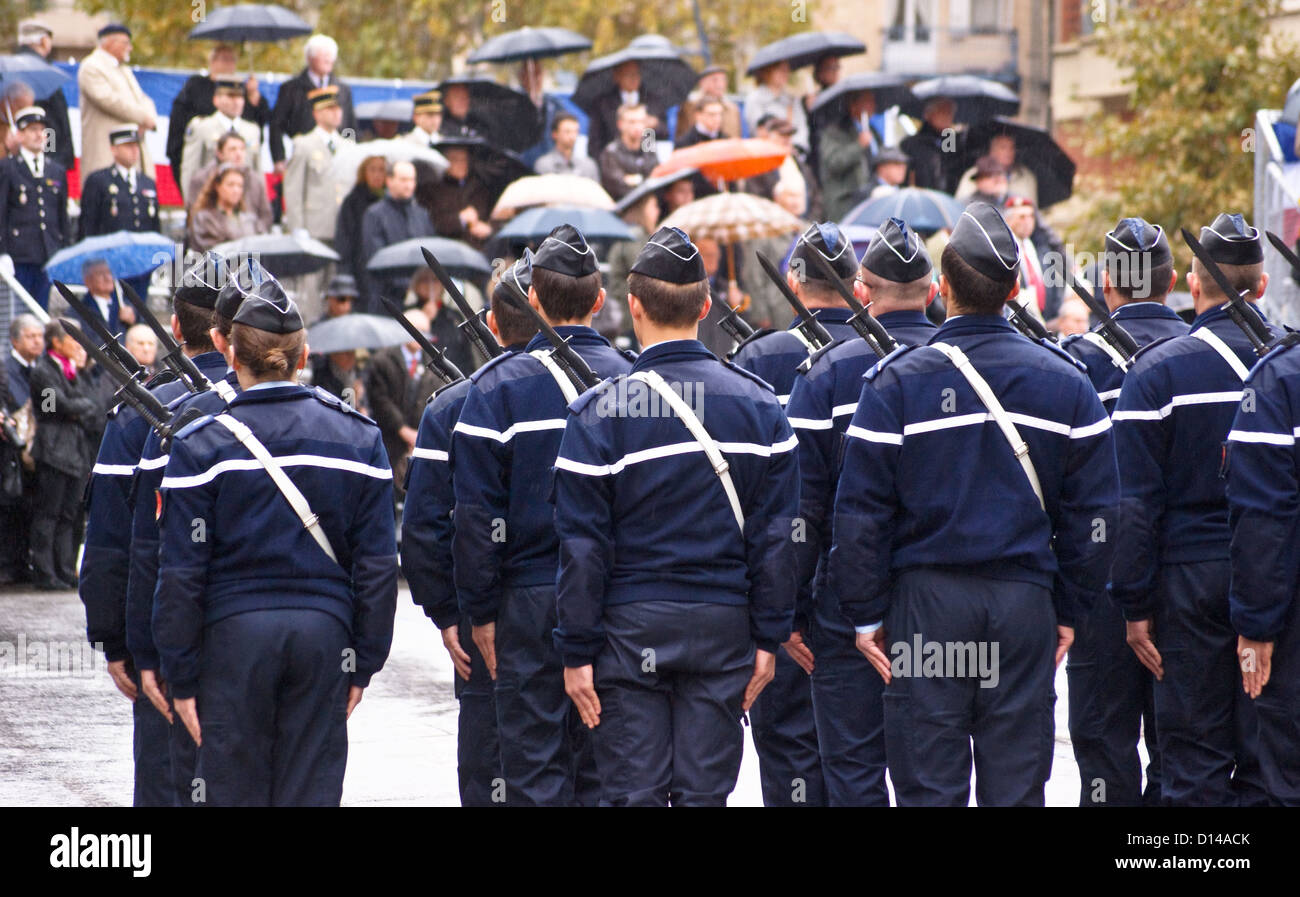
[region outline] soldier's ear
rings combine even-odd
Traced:
[[[1262,273],[1260,279],[1257,284],[1255,290],[1255,297],[1259,298],[1264,295],[1269,279],[1269,275],[1266,273]]]
[[[501,337],[500,331],[494,311],[489,308],[485,316],[486,323],[489,329],[500,343]]]
[[[184,341],[178,317],[174,314],[172,314],[170,320],[170,326],[173,336],[178,343],[183,343]]]
[[[310,349],[309,345],[304,341],[303,346],[294,368],[295,373],[304,369],[309,359]]]
[[[926,304],[927,306],[932,302],[939,291],[939,283],[932,281],[929,287]]]
[[[711,295],[706,295],[702,307],[698,320],[704,320],[711,308],[712,302]]]
[[[593,305],[590,313],[594,314],[600,311],[606,300],[606,290],[602,287],[599,292],[595,302]]]

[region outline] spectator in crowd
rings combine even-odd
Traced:
[[[529,97],[535,109],[535,121],[533,125],[539,135],[538,141],[521,153],[521,158],[525,165],[535,166],[536,161],[554,148],[553,130],[556,117],[564,112],[564,106],[560,99],[544,90],[545,78],[541,60],[530,58],[521,61],[517,70],[518,89]]]
[[[694,201],[695,197],[693,179],[686,178],[672,182],[660,192],[660,208],[661,222],[680,208]]]
[[[774,200],[776,184],[781,181],[800,186],[800,191],[806,199],[806,210],[798,214],[811,220],[822,220],[822,208],[821,193],[816,176],[803,151],[794,145],[792,139],[795,129],[788,121],[767,116],[757,124],[756,136],[781,145],[788,152],[779,169],[746,179],[740,184],[743,191]]]
[[[826,217],[837,222],[851,207],[854,196],[869,180],[869,164],[881,150],[882,142],[874,130],[869,118],[876,112],[876,100],[874,90],[861,90],[851,94],[844,100],[848,111],[838,119],[828,122],[819,130],[818,161]]]
[[[356,409],[367,414],[357,354],[355,350],[327,353],[315,353],[310,357],[311,382],[352,405]],[[329,283],[325,291],[324,312],[316,324],[352,313],[358,294],[355,280],[350,274],[336,274]]]
[[[201,191],[189,214],[188,237],[190,248],[199,251],[205,251],[221,243],[264,232],[253,212],[248,209],[244,201],[245,176],[242,170],[233,166],[221,166],[212,176]]]
[[[31,395],[31,370],[43,353],[45,345],[44,325],[31,313],[16,316],[8,329],[11,349],[5,365],[10,406],[6,409],[8,419],[13,422],[16,437],[29,451],[34,428]],[[0,578],[18,582],[30,582],[28,539],[34,510],[35,488],[35,473],[28,463],[23,463],[20,455],[21,472],[17,484],[9,483],[9,493],[15,485],[22,491],[19,495],[8,494],[0,498]]]
[[[1062,339],[1071,335],[1086,333],[1090,328],[1090,312],[1086,304],[1076,297],[1071,297],[1061,303],[1058,314],[1052,321],[1050,326]]]
[[[1037,178],[1032,171],[1018,162],[1015,137],[1009,133],[1003,133],[992,136],[985,156],[992,159],[1006,172],[1008,193],[1027,198],[1037,206],[1038,200]],[[975,184],[976,168],[972,167],[963,174],[955,195],[958,199],[968,198],[980,188]]]
[[[89,419],[97,410],[97,403],[78,367],[84,365],[85,351],[53,320],[45,327],[46,352],[31,367],[31,386],[36,428],[31,454],[36,464],[36,492],[40,499],[35,504],[29,539],[34,586],[41,590],[63,590],[75,588],[77,547],[75,537],[82,496],[96,449],[87,441]]]
[[[124,346],[136,361],[151,375],[156,371],[157,351],[158,346],[157,338],[152,330],[147,324],[137,323],[127,329],[124,340]]]
[[[725,107],[722,101],[714,98],[704,98],[700,102],[696,111],[694,126],[678,139],[677,148],[689,147],[701,143],[720,139],[724,136],[721,131]],[[698,172],[692,177],[695,195],[701,198],[718,192],[718,187]]]
[[[121,24],[108,24],[98,31],[99,45],[81,63],[78,70],[79,101],[81,120],[81,144],[80,173],[82,177],[113,164],[109,133],[125,124],[136,124],[142,132],[155,130],[157,126],[156,110],[152,100],[144,93],[128,65],[131,48],[131,31]],[[141,168],[146,175],[154,178],[154,165],[146,146],[141,146]]]
[[[15,317],[9,328],[10,352],[5,360],[10,394],[14,397],[14,407],[20,407],[28,403],[30,396],[31,369],[44,350],[44,327],[34,315],[24,313]]]
[[[1006,169],[997,161],[990,156],[985,156],[980,158],[972,169],[972,182],[974,190],[963,197],[967,205],[976,202],[985,202],[999,208],[1008,194],[1008,181]]]
[[[403,138],[407,141],[426,148],[433,146],[440,131],[442,119],[441,93],[437,90],[430,90],[413,97],[412,128]]]
[[[907,175],[909,161],[906,155],[896,148],[886,147],[873,157],[871,164],[871,174],[865,185],[850,198],[849,209],[864,201],[897,192],[904,183]]]
[[[737,138],[742,136],[741,116],[739,107],[727,97],[727,72],[722,66],[712,65],[701,71],[697,79],[696,87],[679,107],[676,126],[675,146],[680,146],[682,137],[690,132],[695,123],[695,117],[700,106],[706,100],[717,100],[723,104],[723,112],[719,129],[722,137],[729,138]]]
[[[793,143],[807,153],[811,147],[806,113],[802,102],[789,88],[790,68],[787,62],[778,62],[760,69],[755,75],[757,86],[746,95],[744,102],[744,113],[745,121],[751,133],[756,130],[757,122],[767,114],[790,122],[795,128]]]
[[[273,214],[267,192],[265,177],[254,173],[247,163],[247,145],[243,137],[235,131],[229,131],[218,138],[215,147],[216,159],[193,174],[189,184],[189,196],[196,198],[206,183],[221,166],[232,166],[239,169],[244,176],[245,182],[244,202],[248,209],[253,212],[259,222],[260,232],[269,232],[273,221]]]
[[[627,303],[627,278],[633,264],[648,238],[657,230],[660,217],[660,204],[656,192],[645,186],[629,193],[616,205],[615,210],[632,231],[632,238],[612,243],[606,255],[608,274],[605,279],[606,301],[593,320],[593,326],[610,341],[631,324]]]
[[[136,169],[140,158],[139,131],[133,125],[111,131],[110,140],[114,165],[93,173],[82,181],[81,212],[79,219],[79,239],[122,231],[135,232],[156,232],[160,231],[158,194],[155,181]],[[141,297],[147,297],[150,280],[150,273],[127,279],[132,289]]]
[[[85,302],[93,312],[97,313],[97,320],[120,340],[128,327],[136,323],[136,315],[133,307],[123,302],[119,295],[112,270],[107,261],[103,259],[90,259],[82,264],[82,280],[86,288]]]
[[[773,200],[786,211],[800,219],[815,220],[809,212],[809,207],[806,188],[808,182],[794,179],[782,179],[774,186],[772,196]]]
[[[478,359],[460,327],[465,320],[456,308],[447,306],[444,300],[444,289],[431,270],[423,266],[412,275],[403,304],[407,308],[414,308],[423,313],[429,322],[427,333],[431,343],[446,352],[449,358],[458,368],[467,373],[477,368],[483,360]]]
[[[743,317],[752,325],[761,328],[784,327],[792,318],[791,310],[779,290],[766,275],[760,266],[756,264],[744,264],[737,273],[741,291],[751,299]],[[806,222],[806,193],[802,180],[782,179],[774,185],[771,199],[788,212],[801,220],[801,231]],[[751,239],[745,242],[743,255],[744,259],[753,259],[756,252],[760,252],[779,266],[788,257],[798,234]]]
[[[223,136],[233,131],[242,137],[246,148],[246,165],[256,176],[261,174],[261,131],[258,125],[241,117],[245,107],[244,88],[236,79],[215,80],[213,99],[214,111],[209,115],[192,119],[184,133],[182,169],[194,174],[217,160],[217,144]],[[182,178],[176,182],[184,189],[186,202],[193,202],[191,183]]]
[[[566,112],[560,112],[553,117],[550,133],[554,148],[537,159],[534,169],[537,174],[573,174],[599,181],[600,174],[596,164],[591,157],[577,155],[575,150],[579,132],[579,124],[576,117]]]
[[[335,243],[340,256],[339,271],[361,280],[364,276],[364,267],[367,260],[362,229],[365,212],[383,197],[387,178],[387,164],[384,156],[367,156],[358,167],[356,182],[345,197],[339,209],[335,230]]]
[[[39,107],[31,106],[17,111],[14,120],[20,143],[19,153],[0,159],[0,270],[10,275],[44,308],[48,304],[50,284],[43,266],[53,254],[69,242],[70,228],[67,206],[67,187],[63,170],[43,153],[46,139],[44,111]]]
[[[50,137],[46,143],[45,152],[55,160],[66,172],[71,170],[75,163],[74,147],[66,98],[61,87],[43,98],[41,104],[46,114]],[[53,48],[53,31],[45,25],[35,22],[20,24],[18,36],[19,40],[18,54],[35,56],[46,62],[50,62]],[[34,99],[12,107],[12,111],[34,103]]]
[[[0,117],[0,134],[3,134],[3,142],[0,149],[0,156],[17,153],[21,145],[18,129],[11,126],[18,111],[33,106],[35,102],[34,93],[28,85],[20,81],[12,80],[0,84],[4,106],[3,113]]]
[[[960,176],[957,167],[961,158],[955,127],[956,101],[947,97],[934,97],[923,106],[923,122],[919,130],[901,141],[900,148],[909,158],[911,180],[914,186],[952,193]]]
[[[841,71],[840,57],[828,55],[816,60],[812,70],[814,88],[803,96],[801,100],[809,129],[808,145],[810,154],[815,162],[815,154],[819,144],[821,126],[825,124],[825,116],[814,116],[811,110],[819,96],[839,82]]]
[[[647,178],[658,163],[658,157],[652,148],[647,147],[645,138],[649,127],[645,106],[637,104],[619,107],[617,114],[617,139],[609,142],[599,154],[599,165],[602,185],[616,202]]]
[[[372,274],[366,270],[366,263],[381,249],[408,239],[433,236],[433,224],[426,210],[414,201],[416,186],[415,166],[406,160],[388,164],[384,196],[366,209],[362,217],[360,232],[362,245],[361,259],[354,271],[363,301],[362,311],[382,312],[378,296],[383,295],[395,302],[401,302],[405,287],[405,281],[396,275],[385,276]]]
[[[719,358],[725,358],[733,346],[733,341],[717,323],[732,307],[744,311],[750,302],[735,281],[730,280],[723,259],[725,248],[712,238],[695,239],[710,284],[711,307],[699,327],[699,340]],[[743,276],[743,269],[737,256],[737,277]]]
[[[209,51],[208,70],[191,76],[185,82],[172,105],[169,119],[166,149],[176,183],[182,188],[196,179],[195,170],[184,170],[183,153],[187,128],[194,119],[212,115],[217,109],[214,100],[218,81],[237,77],[237,58],[235,48],[230,44],[218,43]],[[261,128],[269,124],[271,116],[271,106],[261,94],[256,78],[251,73],[241,87],[245,101],[241,113],[243,119],[258,127],[258,140],[256,145],[260,146]],[[200,186],[205,179],[199,179]]]
[[[438,146],[448,162],[448,168],[439,179],[420,187],[419,203],[427,210],[436,235],[465,241],[478,248],[491,236],[492,230],[489,219],[496,195],[470,153],[479,138],[444,138]]]
[[[380,428],[392,471],[395,488],[404,481],[407,461],[416,443],[418,425],[426,403],[439,383],[436,377],[424,367],[420,345],[415,340],[382,350],[373,355],[365,374],[366,389],[373,418]],[[429,331],[429,320],[422,311],[412,309],[405,313],[407,319],[423,334]]]
[[[324,311],[322,315],[313,325],[354,312],[354,303],[359,294],[354,276],[344,273],[334,275],[325,290]]]
[[[355,136],[357,127],[350,90],[347,85],[342,83],[334,72],[338,51],[337,43],[328,36],[317,34],[308,39],[304,50],[306,67],[298,74],[280,87],[270,123],[270,152],[277,173],[286,172],[284,141],[307,133],[318,125],[315,115],[316,107],[308,95],[327,86],[336,88],[336,100],[340,110],[339,120],[333,127]]]
[[[1019,278],[1021,294],[1028,297],[1030,310],[1043,320],[1050,316],[1047,312],[1047,294],[1043,266],[1036,247],[1031,238],[1036,226],[1034,205],[1028,198],[1014,195],[1007,198],[1003,208],[1003,215],[1020,248],[1021,261]]]
[[[652,106],[642,90],[641,69],[638,61],[625,61],[613,69],[612,76],[616,89],[603,95],[596,100],[589,114],[588,131],[588,154],[593,158],[599,160],[605,148],[622,134],[622,126],[619,121],[623,108],[629,106],[644,106],[645,117],[642,127],[645,131],[656,132],[665,126],[667,109]],[[641,143],[643,136],[638,134],[637,145]]]

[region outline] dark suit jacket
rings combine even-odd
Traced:
[[[126,328],[120,320],[121,299],[116,286],[110,300],[109,314],[107,320],[99,312],[99,306],[95,299],[87,292],[84,296],[85,302],[95,314],[97,320],[106,326],[108,330],[121,340]],[[69,312],[77,319],[84,317],[70,307]]]
[[[195,117],[211,115],[216,111],[213,101],[215,83],[209,75],[197,74],[188,78],[171,106],[166,146],[166,153],[177,184],[181,184],[181,167],[186,129],[190,121]],[[263,127],[270,123],[271,108],[264,95],[256,106],[246,103],[242,118]]]
[[[407,445],[398,433],[403,426],[418,428],[425,404],[436,388],[439,382],[434,375],[422,367],[418,379],[411,378],[400,346],[394,346],[373,354],[365,374],[365,384],[371,413],[380,430],[394,473],[395,482],[400,483],[404,476],[406,458],[409,452]]]
[[[279,90],[276,103],[270,117],[270,150],[273,161],[279,162],[285,159],[284,137],[292,138],[311,131],[316,125],[310,105],[307,100],[307,94],[315,88],[305,67],[298,75],[283,84]],[[339,86],[339,100],[343,113],[340,131],[349,130],[355,135],[357,127],[350,90],[347,85],[341,83],[335,74],[331,73],[327,84]]]
[[[75,162],[75,156],[66,98],[61,87],[49,96],[36,101],[45,111],[48,127],[53,131],[53,140],[47,145],[46,152],[47,157],[52,158],[61,165],[65,173],[71,169]],[[16,54],[29,54],[43,61],[49,62],[34,49],[24,45],[15,50]]]
[[[30,397],[30,368],[23,366],[13,357],[12,353],[6,353],[5,368],[7,373],[9,392],[13,400],[12,408],[18,408],[25,404]]]
[[[159,232],[158,199],[155,181],[139,172],[136,177],[136,190],[131,192],[127,181],[120,176],[115,165],[92,173],[84,179],[82,184],[81,213],[78,224],[80,238],[103,235],[122,230],[137,232]]]
[[[601,153],[608,144],[618,138],[617,119],[617,110],[622,105],[621,94],[616,90],[599,97],[589,115],[588,140],[588,154],[594,159],[598,160]],[[666,109],[646,100],[642,90],[642,102],[646,107],[649,114],[657,117],[661,123],[656,135],[666,141],[671,136],[667,126]]]
[[[89,444],[88,428],[91,424],[89,416],[102,412],[83,371],[71,382],[66,380],[58,363],[47,354],[41,356],[32,366],[31,385],[36,426],[31,454],[36,461],[74,477],[86,476],[92,468],[96,448]]]
[[[20,154],[0,159],[0,254],[8,253],[16,264],[44,264],[52,254],[70,242],[70,227],[67,209],[67,188],[65,172],[56,162],[46,159],[43,164],[43,175],[39,183]]]

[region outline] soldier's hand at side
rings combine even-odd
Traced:
[[[1274,642],[1256,641],[1239,635],[1237,653],[1242,672],[1244,691],[1253,699],[1257,698],[1269,681],[1271,674],[1271,660]]]
[[[583,723],[589,728],[594,728],[599,725],[601,709],[600,702],[594,687],[593,665],[588,664],[580,667],[565,667],[564,672],[565,690],[578,710]]]
[[[497,674],[497,666],[495,648],[495,621],[483,625],[473,626],[472,631],[472,640],[483,657],[491,679],[495,681]]]
[[[140,670],[141,687],[146,696],[156,709],[168,720],[169,724],[174,721],[174,716],[162,689],[162,680],[155,670]]]
[[[890,684],[892,677],[892,666],[885,650],[886,634],[883,625],[872,632],[856,634],[856,645],[859,651],[865,656],[880,675],[886,685]]]
[[[116,687],[128,700],[135,701],[138,695],[138,689],[127,670],[127,661],[113,661],[108,663],[108,671]]]
[[[1163,680],[1163,670],[1162,659],[1152,640],[1153,632],[1152,620],[1130,621],[1126,623],[1126,640],[1142,664],[1149,669],[1158,680]]]
[[[775,654],[761,649],[757,649],[754,665],[754,672],[745,690],[742,705],[742,710],[748,712],[761,692],[773,679],[775,675]]]
[[[444,646],[451,658],[457,674],[463,679],[468,681],[471,674],[471,658],[463,649],[460,643],[458,625],[452,625],[441,631],[441,635]]]
[[[350,685],[346,713],[347,718],[349,719],[353,711],[361,701],[364,693],[364,688],[360,686]]]
[[[788,655],[807,673],[811,675],[814,668],[814,656],[811,650],[804,641],[802,633],[795,629],[790,637],[782,646]]]
[[[181,719],[197,746],[201,746],[201,729],[197,713],[196,698],[179,698],[174,701],[175,712]]]
[[[1058,667],[1066,655],[1074,640],[1074,631],[1073,627],[1057,625],[1058,641],[1055,657],[1055,666]]]

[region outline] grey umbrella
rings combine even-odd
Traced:
[[[592,45],[591,40],[575,32],[559,27],[525,27],[492,37],[486,41],[467,58],[470,64],[483,62],[506,63],[546,57],[551,57],[589,50]]]
[[[287,234],[263,234],[244,237],[212,248],[229,259],[249,257],[256,258],[266,270],[276,278],[291,277],[318,271],[331,261],[336,262],[340,259],[339,255],[322,242],[309,237],[297,237]]]
[[[421,249],[428,249],[453,276],[476,280],[489,276],[492,272],[489,262],[482,254],[465,243],[440,237],[426,237],[405,240],[377,251],[367,264],[367,269],[372,272],[409,273],[426,266]]]
[[[676,105],[685,99],[696,83],[697,73],[680,58],[678,49],[662,36],[649,34],[636,38],[624,49],[592,61],[583,75],[571,97],[572,102],[588,113],[602,95],[618,90],[613,80],[613,70],[624,62],[635,61],[640,62],[643,99],[651,97],[665,108]]]
[[[833,114],[837,110],[843,112],[847,98],[853,94],[869,90],[875,93],[877,110],[881,111],[895,105],[902,105],[914,99],[902,75],[883,72],[860,72],[842,78],[834,85],[819,94],[811,109],[812,114],[817,116]]]
[[[280,6],[261,4],[240,4],[211,10],[188,34],[190,40],[214,40],[228,42],[272,42],[306,35],[312,32],[312,26],[291,11]]]
[[[374,350],[409,342],[410,338],[402,326],[390,316],[359,313],[350,313],[316,323],[308,329],[307,341],[312,352],[325,354],[362,349]]]
[[[751,75],[763,68],[783,61],[787,62],[792,70],[811,65],[826,56],[840,57],[865,53],[867,48],[858,38],[843,32],[815,31],[794,35],[761,47],[755,54],[746,69],[746,74]]]

